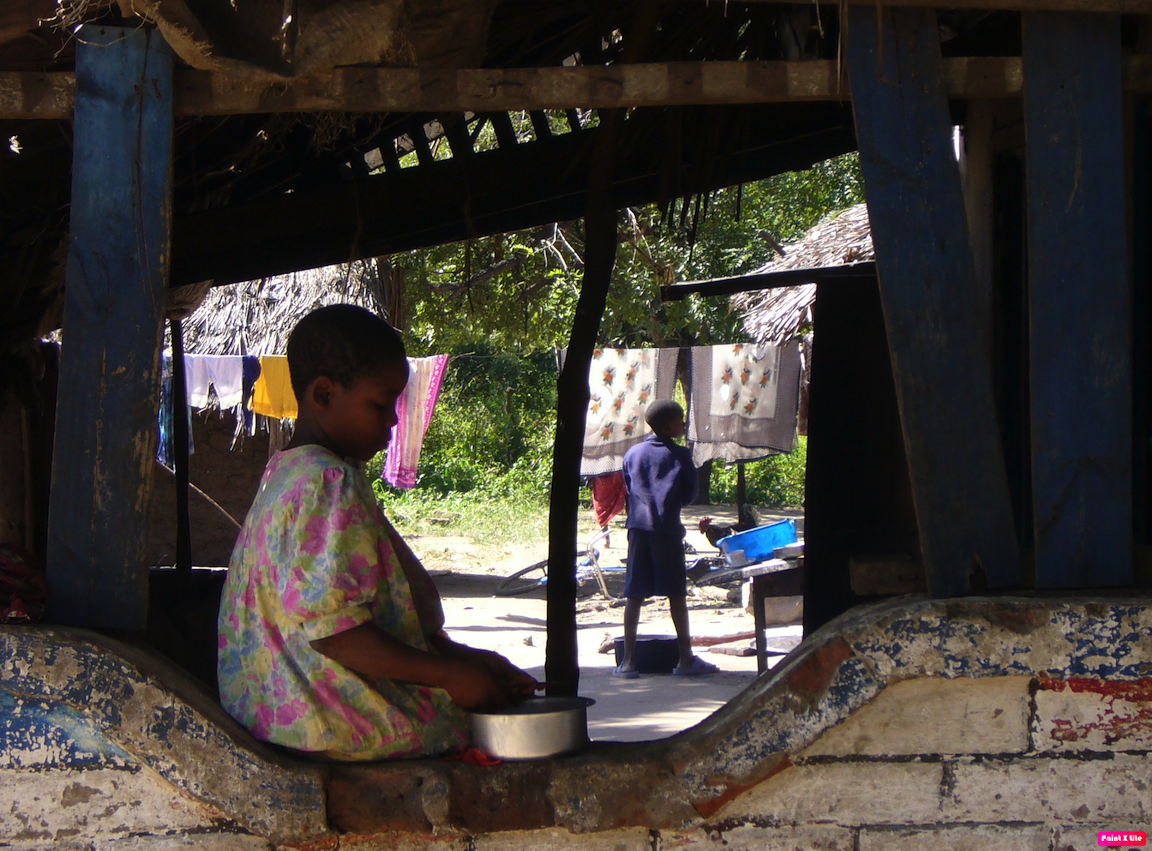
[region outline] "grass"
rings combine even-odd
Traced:
[[[441,497],[419,490],[401,492],[390,490],[378,495],[379,502],[401,534],[426,536],[459,535],[485,546],[529,547],[547,542],[549,512],[548,495],[526,495],[522,492],[514,495],[494,495],[475,491]],[[581,511],[578,538],[583,542],[597,530],[588,511]]]

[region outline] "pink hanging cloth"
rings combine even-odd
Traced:
[[[394,429],[381,475],[382,479],[397,488],[410,489],[415,485],[418,462],[423,440],[435,406],[449,358],[448,354],[408,359],[410,371],[409,380],[404,392],[397,402],[398,422]]]

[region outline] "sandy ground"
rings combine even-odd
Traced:
[[[718,652],[720,648],[743,649],[751,646],[750,638],[697,649],[697,655],[721,668],[719,673],[696,678],[649,674],[630,681],[611,677],[615,654],[598,652],[605,640],[622,635],[622,608],[612,606],[592,580],[582,586],[577,605],[578,647],[581,676],[580,693],[597,701],[589,710],[589,733],[594,740],[639,741],[665,737],[697,724],[744,689],[756,678],[756,656],[741,656]],[[508,574],[544,557],[544,553],[488,551],[462,538],[445,535],[406,538],[431,571],[443,596],[448,632],[457,640],[473,646],[495,650],[543,681],[546,644],[546,602],[543,588],[521,596],[495,596],[495,587]],[[689,590],[690,627],[694,638],[734,637],[754,632],[753,618],[740,604],[738,585],[729,592],[715,588]],[[619,594],[623,584],[623,566],[626,553],[626,531],[614,525],[607,546],[599,545],[601,567],[606,569],[609,594]],[[684,511],[688,540],[702,556],[718,553],[697,530],[698,517],[709,515],[719,523],[731,523],[735,517],[734,508],[726,506],[699,506]],[[652,599],[643,609],[640,636],[674,635],[665,599]],[[769,644],[781,651],[769,656],[770,666],[783,658],[783,652],[796,644],[802,634],[799,624],[769,630]],[[793,516],[803,528],[799,511],[761,516],[764,523],[783,516]]]

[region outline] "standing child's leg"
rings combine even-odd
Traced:
[[[676,676],[696,676],[719,672],[719,667],[692,654],[691,641],[688,625],[688,614],[685,596],[669,597],[670,612],[676,631],[680,656],[679,665],[671,672]]]
[[[686,596],[668,597],[671,618],[675,629],[679,652],[679,661],[678,668],[687,669],[691,667],[693,659]]]
[[[622,594],[626,599],[624,618],[624,656],[612,676],[631,679],[638,676],[634,657],[641,607],[644,599],[653,593],[653,569],[649,541],[650,533],[630,528],[628,532],[628,552],[625,584]]]
[[[638,631],[638,623],[644,597],[627,597],[624,615],[624,656],[614,672],[614,676],[629,678],[628,674],[637,674],[637,669],[634,657]]]

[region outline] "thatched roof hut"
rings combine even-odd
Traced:
[[[288,335],[299,319],[318,307],[338,303],[358,304],[395,322],[400,321],[398,303],[388,297],[390,271],[382,261],[366,260],[291,273],[209,289],[202,301],[183,322],[184,347],[187,354],[228,355],[268,355],[285,353]]]
[[[808,269],[857,264],[875,260],[866,205],[862,203],[832,215],[813,228],[802,238],[785,246],[781,256],[757,270],[754,275],[794,269]],[[731,298],[731,306],[743,314],[743,326],[757,343],[779,345],[786,343],[811,322],[811,308],[816,296],[816,283],[739,293]]]

